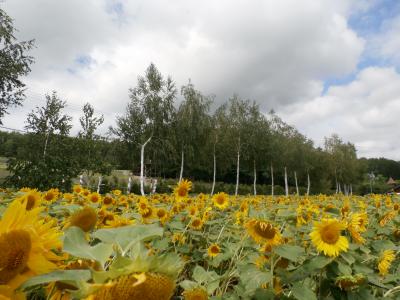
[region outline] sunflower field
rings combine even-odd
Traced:
[[[148,196],[126,195],[117,190],[102,195],[74,185],[72,193],[62,193],[55,189],[42,192],[26,188],[16,191],[0,190],[0,299],[50,299],[54,300],[81,299],[136,299],[140,300],[173,299],[197,300],[208,299],[297,299],[301,300],[320,299],[400,299],[400,271],[398,242],[400,238],[400,198],[392,195],[346,196],[340,194],[332,196],[230,196],[222,192],[214,195],[189,195],[192,183],[183,179],[170,194],[156,194]]]

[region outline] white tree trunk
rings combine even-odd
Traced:
[[[339,192],[339,184],[337,178],[337,173],[335,168],[335,177],[336,189],[335,193],[338,194]]]
[[[299,191],[297,177],[297,172],[295,171],[294,173],[295,181],[296,193],[298,197],[299,195]]]
[[[256,186],[257,175],[256,172],[256,164],[255,160],[253,160],[254,170],[254,185],[253,183],[254,187],[254,195],[257,195]]]
[[[82,173],[79,177],[79,182],[81,186],[84,186],[84,182],[83,175]]]
[[[338,192],[341,193],[342,193],[340,181],[338,184]]]
[[[140,179],[140,187],[141,195],[143,196],[145,195],[144,188],[144,153],[145,147],[150,141],[152,137],[151,135],[146,141],[145,143],[141,145],[141,162]]]
[[[271,171],[271,195],[273,199],[274,196],[274,175],[273,170],[273,166],[272,163],[270,167]]]
[[[154,181],[152,189],[152,194],[155,194],[156,192],[157,185],[158,181],[157,179],[154,179]]]
[[[287,169],[285,166],[284,170],[284,174],[285,188],[285,195],[288,196],[289,194],[288,182],[287,173]]]
[[[130,175],[128,179],[127,190],[127,194],[130,194],[131,193],[132,185],[132,178]]]
[[[352,189],[352,184],[350,184],[350,196],[354,195],[353,194]]]
[[[215,186],[216,180],[216,156],[215,149],[215,145],[214,143],[213,159],[213,182],[212,184],[211,197],[214,193]]]
[[[309,196],[310,192],[310,187],[311,183],[310,182],[310,177],[308,172],[307,174],[307,194],[305,195]]]
[[[100,190],[102,182],[102,176],[99,176],[99,178],[97,188],[97,193],[100,193]]]
[[[46,132],[46,137],[44,147],[43,156],[43,158],[44,160],[47,152],[47,150],[49,137],[50,133],[48,132]]]
[[[237,155],[237,170],[236,179],[235,196],[237,196],[238,195],[239,181],[240,162],[240,136],[239,139]]]
[[[183,175],[184,163],[184,151],[182,146],[181,159],[181,166],[180,171],[179,182],[183,181],[182,180]]]

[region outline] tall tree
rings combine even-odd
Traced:
[[[111,172],[111,164],[104,159],[107,150],[104,147],[106,140],[96,133],[97,128],[104,122],[104,115],[95,116],[94,108],[90,103],[86,103],[83,107],[83,115],[79,118],[81,129],[78,134],[80,144],[79,148],[80,166],[83,172],[90,176],[95,173],[108,174]]]
[[[46,95],[46,104],[42,107],[38,107],[28,115],[25,128],[29,131],[29,138],[26,142],[25,149],[19,156],[10,160],[8,167],[12,174],[8,179],[8,182],[15,186],[20,187],[26,186],[38,188],[44,190],[53,187],[58,187],[66,190],[70,188],[72,179],[78,174],[79,170],[78,161],[75,153],[76,145],[68,135],[71,128],[71,117],[62,113],[67,103],[60,99],[54,91],[51,95]]]
[[[14,28],[12,19],[7,15],[5,11],[0,8],[0,124],[2,124],[2,119],[7,112],[7,109],[11,106],[21,105],[25,97],[24,93],[25,84],[22,82],[21,77],[26,75],[31,71],[30,66],[34,61],[33,57],[26,54],[34,45],[34,40],[18,42],[15,36],[16,29]]]
[[[152,145],[149,152],[153,162],[159,166],[165,162],[171,150],[171,142],[168,137],[171,136],[171,125],[175,112],[173,104],[176,96],[176,90],[175,85],[171,78],[164,79],[153,63],[146,69],[145,76],[139,76],[137,84],[135,88],[130,89],[130,103],[128,104],[125,116],[117,118],[117,127],[111,130],[116,135],[132,144],[139,146],[140,150],[140,179],[141,193],[144,194],[144,176],[145,154],[145,148],[151,141]]]
[[[201,159],[204,155],[202,150],[207,142],[208,141],[211,128],[211,122],[209,112],[211,102],[211,98],[203,96],[199,91],[195,90],[194,86],[190,81],[187,85],[182,87],[181,92],[184,97],[184,99],[180,105],[176,115],[176,134],[177,148],[181,150],[181,163],[179,181],[182,181],[185,159],[191,168],[191,171],[195,171],[204,161]]]

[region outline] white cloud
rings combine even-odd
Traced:
[[[343,86],[332,86],[326,94],[321,96],[324,80],[355,73],[365,42],[347,24],[348,17],[355,10],[366,11],[375,0],[352,1],[308,0],[201,1],[187,0],[166,1],[160,0],[123,1],[73,0],[66,1],[38,0],[7,0],[2,6],[15,20],[21,39],[37,39],[36,62],[27,80],[29,96],[23,108],[15,109],[4,121],[5,125],[20,128],[28,110],[45,102],[42,94],[55,90],[70,103],[70,112],[77,123],[79,110],[84,101],[89,101],[105,114],[104,130],[115,121],[115,115],[124,111],[128,98],[128,88],[134,86],[138,75],[142,74],[150,62],[154,62],[163,74],[171,74],[179,87],[190,78],[197,88],[207,94],[215,94],[217,102],[223,102],[235,92],[246,98],[257,100],[265,111],[273,108],[287,120],[316,141],[335,131],[345,139],[355,142],[361,155],[400,158],[394,147],[400,147],[396,137],[396,117],[399,113],[400,93],[399,74],[391,68],[370,68],[360,72],[354,81]],[[387,30],[393,41],[384,45],[387,55],[395,55],[397,47],[395,25],[393,31]],[[80,66],[76,59],[88,56],[92,62],[89,66]],[[117,5],[117,13],[111,11],[112,5]]]
[[[186,83],[189,76],[197,86],[206,92],[216,94],[219,101],[223,101],[235,92],[261,102],[266,109],[306,99],[319,94],[322,88],[322,80],[327,77],[344,75],[354,70],[363,49],[363,41],[346,25],[349,1],[333,1],[295,0],[273,1],[256,0],[251,3],[247,1],[183,1],[165,2],[161,0],[123,1],[124,12],[119,22],[114,14],[110,14],[111,1],[94,1],[8,0],[3,5],[13,18],[22,38],[37,38],[37,48],[34,54],[37,60],[29,80],[31,89],[41,93],[54,89],[76,102],[83,98],[91,98],[105,108],[110,108],[107,102],[124,106],[127,99],[127,90],[152,60],[162,72],[173,75],[179,85]],[[97,62],[89,68],[79,69],[75,61],[81,55],[88,55]],[[71,74],[66,71],[75,67],[77,73]]]
[[[359,156],[376,157],[382,156],[395,159],[400,159],[400,142],[398,130],[398,118],[400,114],[400,74],[393,68],[375,68],[371,67],[360,72],[355,80],[346,85],[331,87],[324,96],[317,97],[305,103],[296,103],[285,108],[282,112],[284,119],[298,127],[304,133],[322,145],[323,137],[336,133],[344,139],[354,143],[359,152]]]

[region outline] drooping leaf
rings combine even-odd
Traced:
[[[97,261],[103,266],[109,258],[113,251],[113,245],[109,244],[100,243],[94,246],[90,246],[85,238],[85,234],[80,228],[76,227],[70,227],[65,231],[64,240],[64,251],[76,257],[88,259]]]
[[[70,281],[74,282],[83,281],[87,281],[91,278],[91,274],[90,270],[58,270],[56,271],[36,276],[29,279],[22,284],[21,288],[24,289],[29,287],[47,283],[59,281]]]
[[[101,229],[94,232],[93,236],[97,238],[106,243],[117,244],[121,251],[123,255],[136,243],[140,241],[145,241],[153,239],[157,237],[162,237],[163,233],[163,228],[162,228],[156,224],[152,224],[148,225],[134,225],[121,227],[117,228],[107,229]]]

